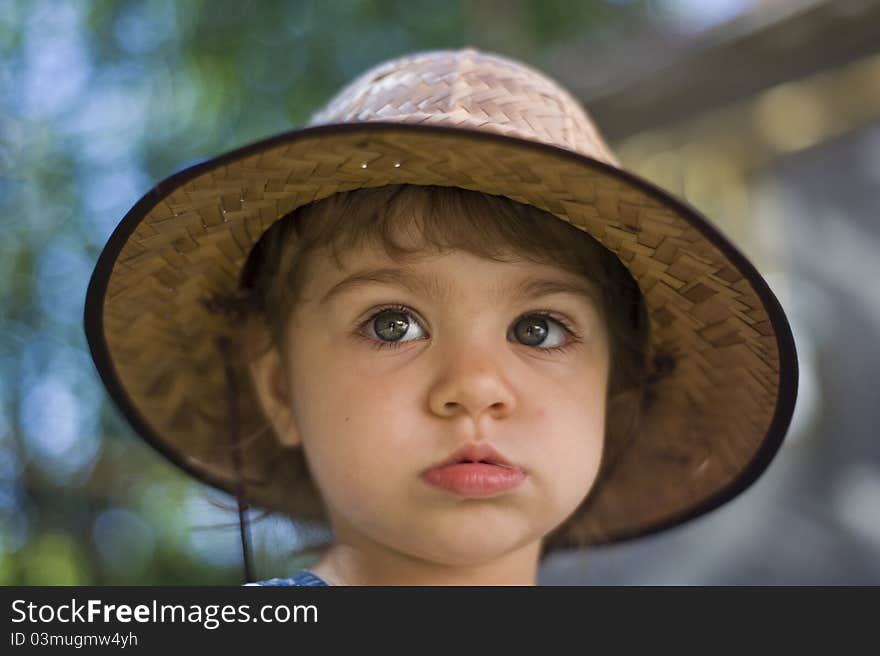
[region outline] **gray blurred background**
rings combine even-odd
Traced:
[[[156,182],[189,164],[301,124],[335,89],[372,64],[413,50],[470,46],[520,59],[552,75],[580,97],[629,169],[681,196],[714,220],[764,274],[790,316],[799,353],[801,380],[796,412],[787,441],[763,477],[735,501],[678,529],[619,545],[553,556],[540,571],[540,584],[729,585],[880,584],[880,443],[878,439],[880,299],[880,3],[870,0],[517,0],[506,2],[155,0],[31,1],[0,0],[0,542],[0,584],[236,584],[242,578],[234,499],[188,479],[141,442],[111,403],[88,354],[82,327],[83,300],[91,271],[104,242],[128,209]],[[254,516],[253,548],[258,577],[283,576],[304,563],[293,554],[308,533],[282,518]]]

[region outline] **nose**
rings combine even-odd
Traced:
[[[460,351],[453,355],[437,353],[442,362],[437,378],[430,389],[428,403],[432,413],[441,417],[452,417],[458,415],[469,415],[476,421],[485,414],[495,419],[501,419],[513,412],[515,405],[515,394],[504,377],[499,362],[486,352],[476,352],[472,349],[466,352]]]

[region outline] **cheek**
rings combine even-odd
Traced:
[[[569,394],[563,394],[560,390],[553,403],[540,408],[535,415],[546,437],[547,447],[544,451],[544,470],[551,479],[548,483],[554,490],[560,504],[572,510],[589,491],[598,473],[604,446],[605,420],[605,399],[604,388],[599,377],[594,385],[568,388]],[[580,393],[571,393],[576,389]]]
[[[360,370],[355,363],[345,363],[335,368],[325,368],[316,376],[307,382],[310,408],[303,408],[304,412],[320,419],[321,425],[344,434],[368,434],[385,431],[398,420],[407,414],[407,409],[412,408],[416,402],[414,381],[408,381],[398,372],[393,375],[381,375]]]
[[[576,405],[569,407],[567,413],[565,406],[558,413],[547,413],[548,419],[545,423],[552,434],[556,436],[552,457],[557,461],[570,462],[573,467],[587,459],[591,461],[601,456],[604,439],[605,418],[604,405],[586,406]]]
[[[412,421],[415,400],[412,396],[414,387],[399,377],[366,376],[357,363],[345,358],[336,359],[326,358],[321,366],[304,358],[302,368],[295,372],[293,380],[293,409],[309,462],[319,483],[362,485],[370,479],[370,473],[378,470],[393,475],[387,468],[388,453],[408,452],[413,446],[406,441],[415,431]]]

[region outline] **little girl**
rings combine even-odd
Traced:
[[[707,221],[682,202],[622,169],[579,104],[554,82],[520,63],[470,50],[414,54],[375,67],[340,92],[303,130],[286,133],[192,167],[157,185],[121,222],[98,261],[86,301],[86,332],[96,364],[112,397],[144,438],[192,475],[238,496],[245,554],[247,505],[326,523],[334,536],[313,567],[261,585],[534,585],[541,560],[554,551],[635,537],[678,524],[728,501],[754,481],[778,449],[793,411],[797,375],[792,337],[781,307],[755,269]]]

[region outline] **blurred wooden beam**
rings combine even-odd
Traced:
[[[621,33],[606,36],[599,44],[589,41],[557,52],[550,65],[555,75],[585,103],[610,141],[614,142],[636,133],[675,125],[710,111],[750,97],[777,84],[838,67],[880,51],[880,3],[875,0],[838,0],[818,2],[772,3],[694,39],[662,32],[658,27],[646,25],[625,27]],[[782,4],[790,7],[788,13],[776,11]]]

